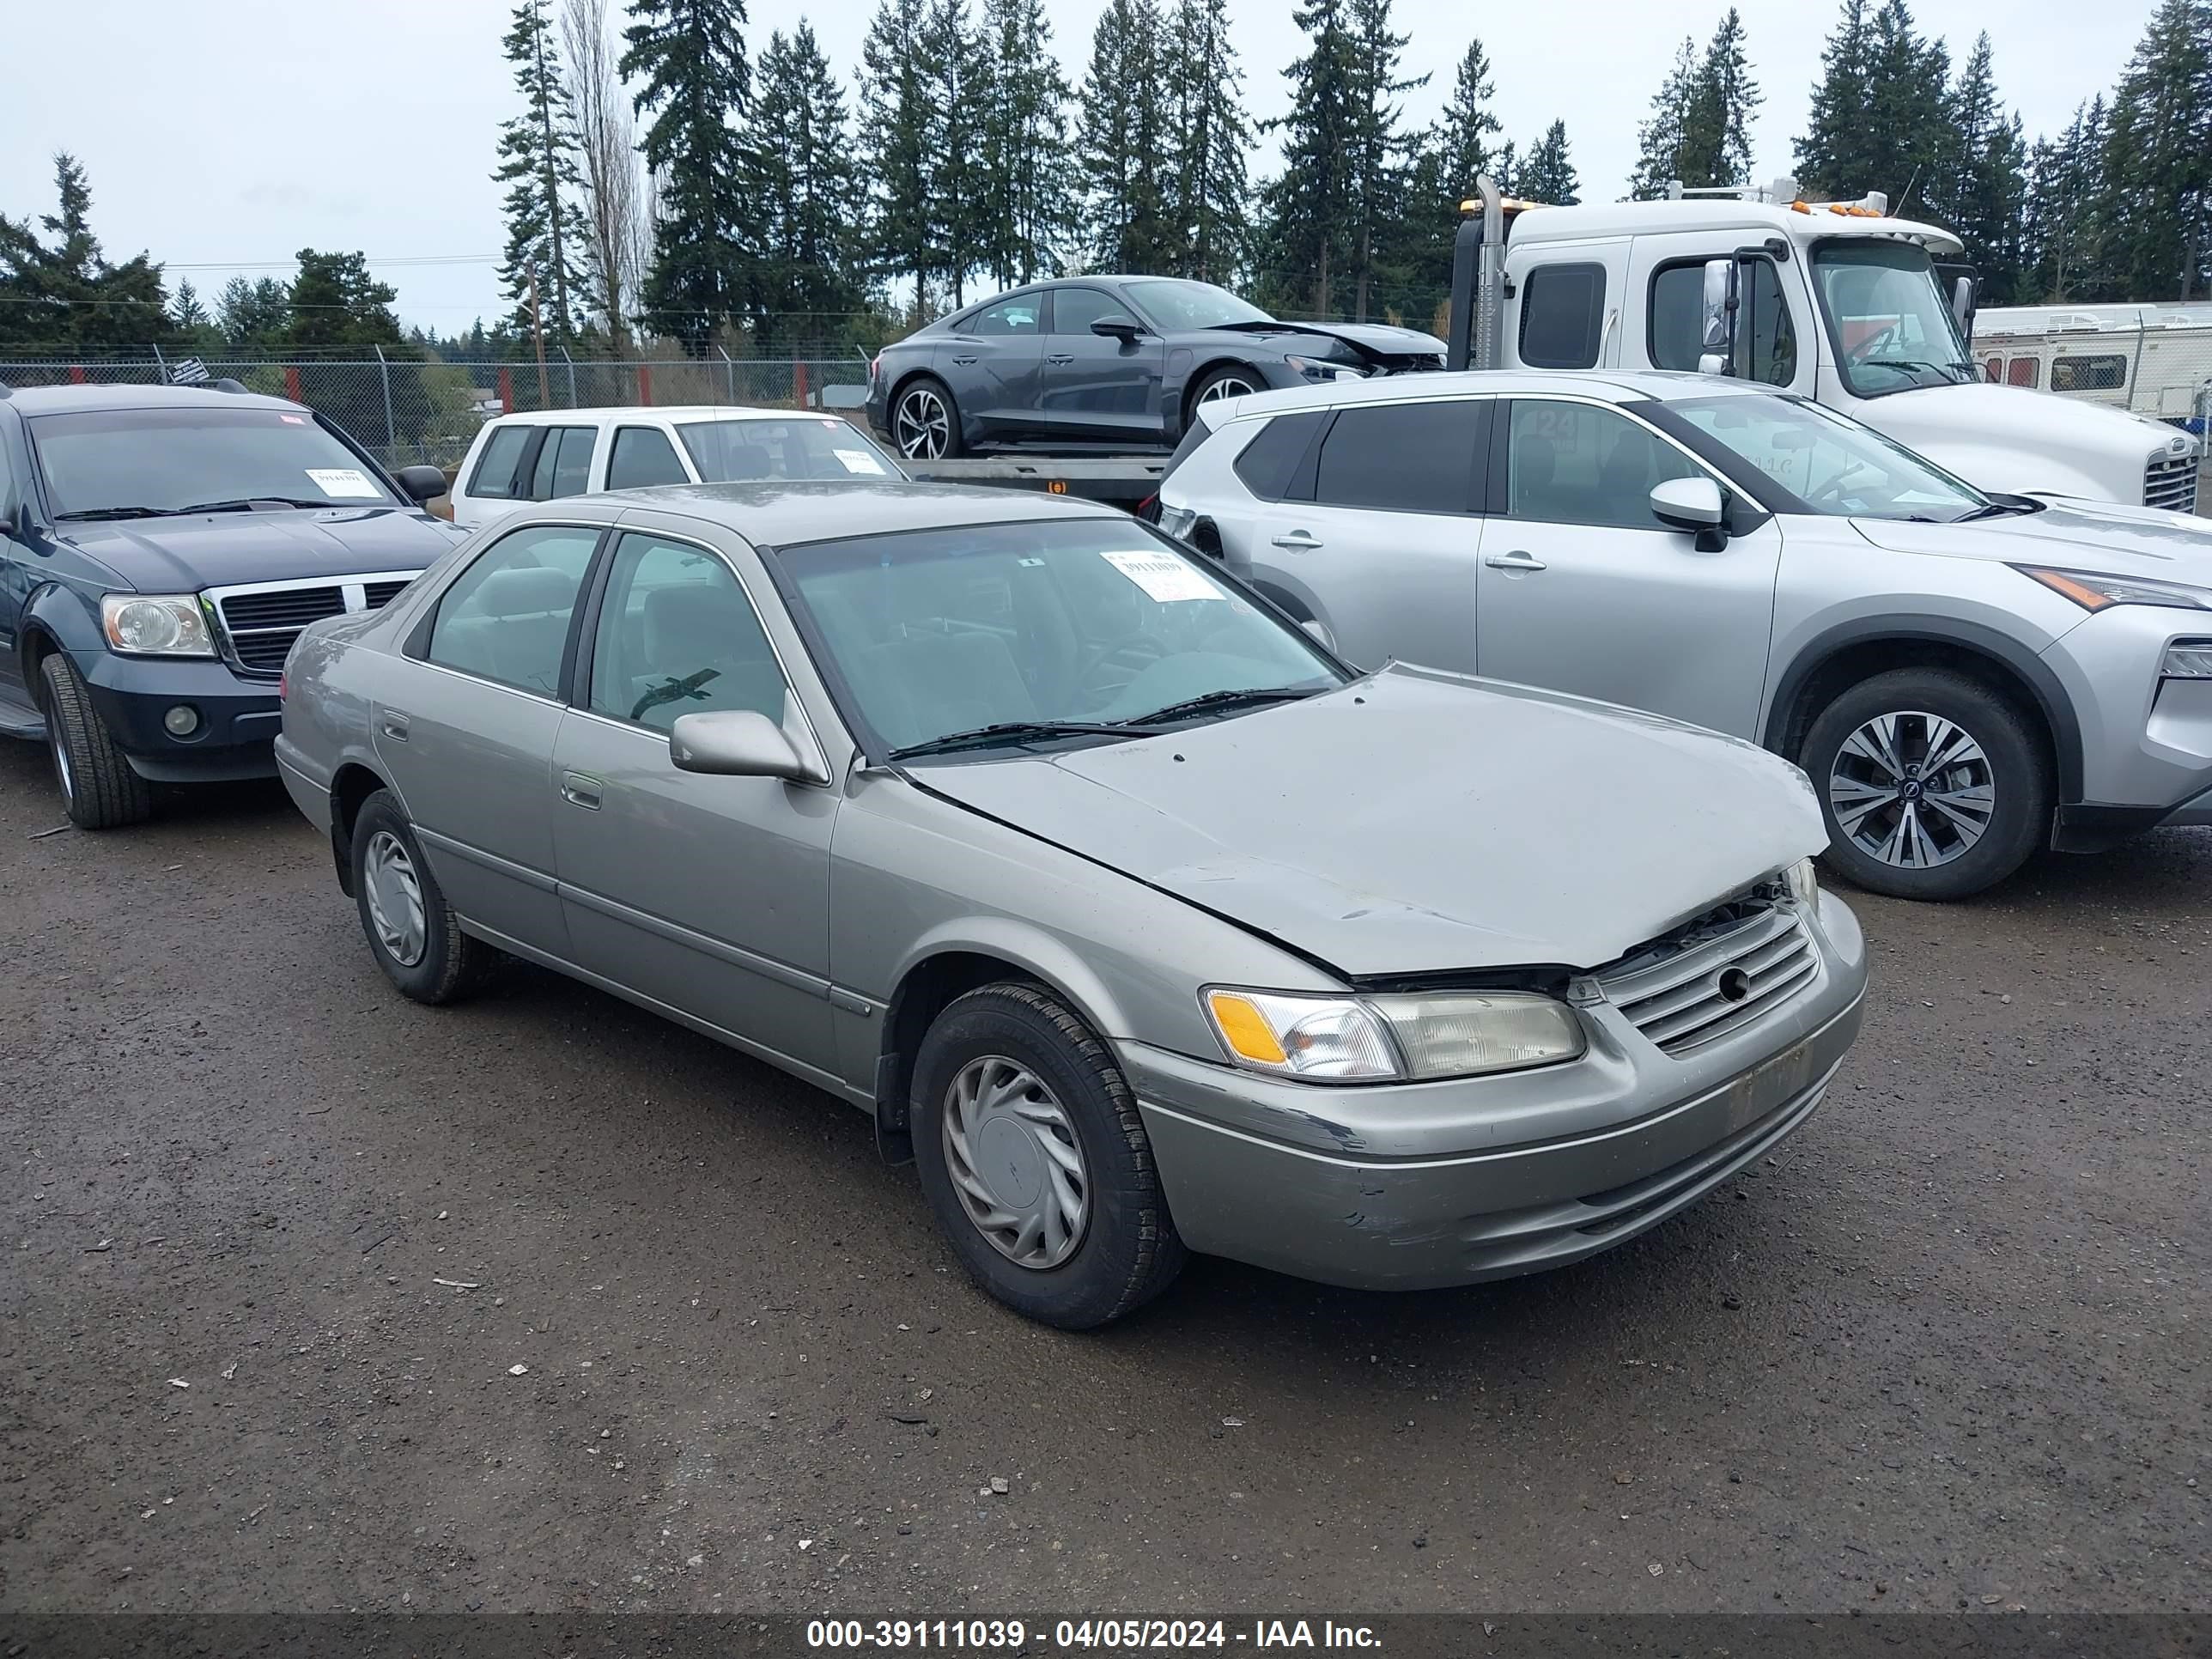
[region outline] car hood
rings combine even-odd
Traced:
[[[201,514],[187,517],[70,524],[58,527],[58,534],[140,592],[188,592],[240,583],[307,579],[422,569],[450,549],[463,533],[449,524],[410,510],[385,506]]]
[[[1813,792],[1794,767],[1746,743],[1611,705],[1420,669],[1393,666],[1341,690],[1160,736],[1036,757],[917,766],[908,774],[926,788],[1157,887],[1358,979],[1539,964],[1586,969],[1608,962],[1826,844]]]
[[[1214,331],[1244,333],[1296,333],[1328,338],[1348,346],[1360,361],[1373,363],[1396,363],[1407,359],[1433,357],[1440,362],[1446,350],[1445,343],[1431,334],[1388,325],[1338,324],[1267,321],[1228,325]]]
[[[2027,563],[2117,575],[2134,575],[2212,587],[2212,521],[2157,509],[2063,498],[2049,500],[2039,510],[1963,524],[1935,524],[1869,519],[1853,520],[1854,526],[1868,541],[1887,550]]]

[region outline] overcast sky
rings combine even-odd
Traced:
[[[499,0],[0,0],[11,75],[0,100],[0,211],[15,217],[51,210],[51,153],[70,149],[89,170],[95,228],[112,258],[144,250],[210,295],[234,271],[286,276],[299,247],[363,251],[398,293],[405,319],[450,332],[500,311],[495,257],[503,240],[492,171],[498,125],[517,104],[498,46],[510,7]],[[1409,70],[1435,74],[1407,103],[1424,123],[1439,108],[1471,31],[1485,39],[1496,73],[1496,108],[1510,137],[1526,142],[1563,117],[1587,198],[1619,196],[1634,156],[1636,128],[1684,34],[1705,41],[1726,5],[1700,0],[1601,0],[1495,6],[1460,0],[1396,0]],[[2112,85],[2154,8],[2154,0],[1917,0],[1919,24],[1963,55],[1978,29],[1992,34],[1998,88],[2033,136],[2061,127],[2078,101]],[[1835,6],[1826,0],[1739,0],[1765,104],[1755,125],[1759,180],[1786,172]],[[1250,109],[1265,118],[1286,102],[1282,68],[1303,50],[1289,0],[1231,0]],[[849,86],[874,0],[749,0],[748,48],[807,15]],[[1046,0],[1060,58],[1079,83],[1102,0]],[[1273,169],[1270,143],[1255,173]]]

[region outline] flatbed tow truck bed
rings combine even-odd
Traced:
[[[1073,495],[1112,504],[1133,512],[1156,494],[1170,460],[1166,452],[1139,455],[1071,456],[1017,453],[933,460],[902,460],[902,465],[917,480],[951,483],[971,483]]]

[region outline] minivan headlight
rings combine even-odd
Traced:
[[[1315,1082],[1426,1080],[1479,1075],[1548,1065],[1579,1057],[1586,1047],[1581,1026],[1565,1005],[1550,997],[1519,992],[1447,993],[1334,998],[1214,988],[1201,998],[1212,1022],[1231,1058],[1249,1069]]]
[[[196,595],[111,594],[102,597],[100,608],[103,633],[111,649],[127,654],[167,656],[215,656],[215,647],[199,601]]]

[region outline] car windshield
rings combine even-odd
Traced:
[[[1983,514],[1993,507],[1987,496],[1868,428],[1801,399],[1766,395],[1736,395],[1671,403],[1667,407],[1710,440],[1789,490],[1817,514],[1945,523]]]
[[[896,464],[848,421],[827,416],[801,416],[787,419],[723,419],[684,422],[676,428],[703,482],[716,483],[756,480],[839,480],[898,478],[905,476]]]
[[[1817,245],[1812,252],[1815,282],[1844,378],[1852,393],[1864,398],[1922,386],[1962,383],[1978,379],[1935,275],[1930,255],[1916,243],[1833,239]]]
[[[1222,289],[1208,283],[1181,279],[1152,278],[1129,282],[1124,285],[1129,297],[1163,332],[1202,329],[1276,320],[1267,313]]]
[[[335,507],[398,505],[373,468],[305,412],[250,406],[232,409],[203,407],[90,411],[40,416],[27,422],[52,510],[59,518],[179,513],[196,507],[267,501]]]
[[[1135,522],[1106,520],[1002,524],[885,535],[786,549],[777,555],[789,588],[865,723],[893,753],[961,737],[958,751],[981,754],[1045,744],[1097,743],[1189,720],[1225,717],[1343,684],[1344,675],[1304,634]]]

